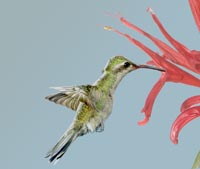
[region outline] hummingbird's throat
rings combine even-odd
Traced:
[[[120,82],[125,75],[118,75],[106,72],[104,72],[101,76],[93,85],[97,86],[100,89],[105,92],[107,92],[113,94],[117,87]]]

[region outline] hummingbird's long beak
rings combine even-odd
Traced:
[[[137,68],[142,68],[151,69],[159,71],[165,72],[165,70],[160,68],[148,65],[136,65]]]

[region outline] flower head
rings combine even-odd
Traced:
[[[200,80],[194,76],[183,70],[178,67],[170,62],[165,58],[161,56],[157,53],[153,51],[142,43],[135,39],[129,35],[121,32],[118,30],[111,27],[106,26],[104,29],[116,32],[118,34],[128,39],[131,43],[135,45],[141,49],[151,57],[152,61],[147,63],[150,63],[162,68],[166,70],[162,74],[162,75],[158,81],[154,86],[150,92],[147,98],[144,106],[142,110],[145,114],[145,119],[142,121],[137,123],[140,125],[144,125],[148,122],[151,115],[154,102],[162,87],[164,86],[165,82],[171,82],[182,83],[193,86],[200,87]],[[122,17],[120,17],[120,21],[126,25],[127,26],[135,30],[136,29],[144,33],[144,31],[129,22]],[[152,39],[156,39],[149,34],[147,35],[150,37],[152,37]],[[155,41],[159,44],[159,40]]]
[[[153,51],[143,44],[129,35],[111,27],[106,26],[104,29],[112,31],[128,39],[130,42],[138,47],[151,57],[152,60],[149,61],[148,64],[152,64],[158,67],[165,69],[160,78],[153,87],[150,92],[147,98],[144,106],[142,110],[145,114],[145,119],[137,123],[140,125],[144,125],[148,122],[152,112],[153,105],[157,96],[166,82],[170,82],[181,83],[194,86],[196,87],[200,87],[200,80],[194,76],[178,67],[177,65],[182,66],[200,75],[200,51],[187,49],[187,47],[172,37],[166,30],[152,9],[148,8],[147,10],[151,15],[152,18],[157,25],[160,30],[165,37],[173,47],[173,48],[168,45],[159,39],[146,32],[140,28],[126,20],[123,16],[118,16],[119,21],[129,28],[143,35],[152,41],[159,49],[162,54],[161,55]],[[181,106],[180,111],[181,112],[172,125],[170,134],[170,138],[173,143],[176,144],[178,143],[178,136],[182,128],[192,120],[200,116],[200,98],[200,94],[189,98],[184,101]],[[198,29],[200,32],[200,0],[189,0],[189,2],[194,19]],[[193,165],[192,169],[200,168],[200,153],[199,151]]]

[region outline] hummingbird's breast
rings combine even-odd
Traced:
[[[100,90],[95,90],[97,91],[92,92],[92,97],[94,102],[94,106],[95,105],[98,116],[101,116],[103,121],[111,114],[113,105],[113,98],[111,94]]]

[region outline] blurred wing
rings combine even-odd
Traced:
[[[89,97],[89,93],[92,87],[91,85],[87,85],[85,86],[61,87],[50,87],[52,88],[60,91],[60,93],[59,93],[45,97],[47,99],[50,101],[57,103],[55,104],[60,104],[67,107],[72,109],[72,110],[76,111],[80,103],[81,102],[87,104],[89,106],[93,107],[93,105],[91,99]]]
[[[200,168],[200,150],[199,153],[197,155],[192,167],[192,169],[195,169]]]

